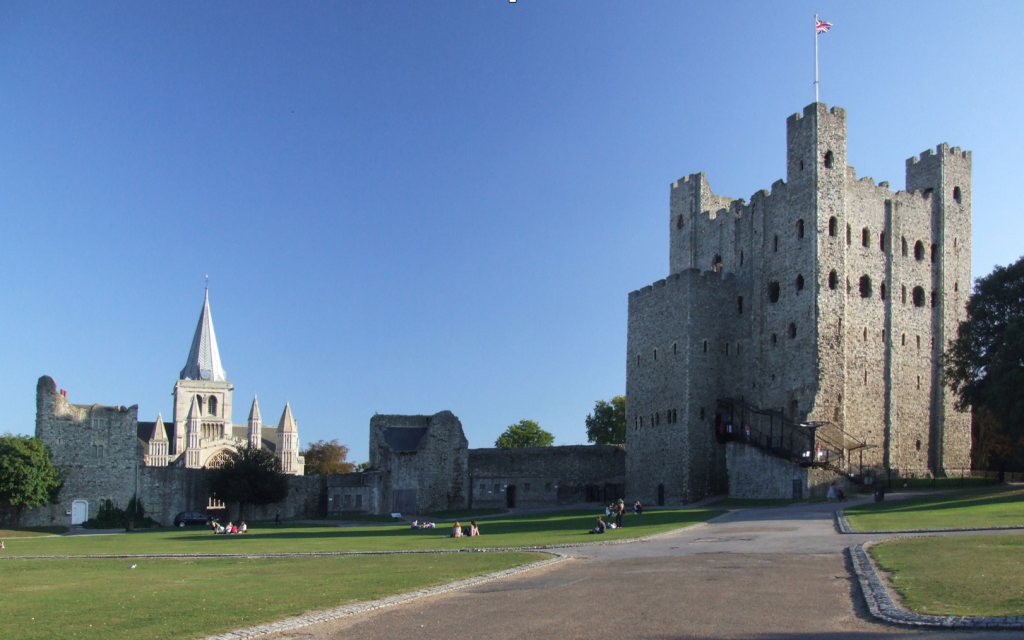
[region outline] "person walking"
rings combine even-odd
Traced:
[[[615,520],[616,528],[622,528],[623,517],[625,512],[625,507],[623,499],[619,499],[617,505],[616,509]]]
[[[827,500],[830,504],[836,500],[836,489],[834,481],[830,486],[827,493]]]
[[[280,510],[279,506],[276,511],[275,520],[275,524],[280,525],[281,523]]]

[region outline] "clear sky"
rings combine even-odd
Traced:
[[[0,1],[0,375],[1,431],[33,433],[35,380],[48,373],[75,403],[138,404],[140,421],[172,414],[171,390],[187,355],[209,273],[211,306],[224,367],[235,386],[235,422],[242,423],[257,392],[266,423],[275,423],[289,400],[304,441],[337,438],[366,460],[368,422],[374,413],[432,413],[448,408],[461,418],[472,447],[490,446],[504,427],[525,417],[536,420],[563,444],[585,442],[584,418],[596,402],[624,392],[627,294],[668,274],[668,184],[684,175],[705,170],[716,193],[745,198],[784,176],[785,118],[813,101],[813,14],[836,25],[821,40],[821,100],[849,110],[849,160],[859,174],[902,188],[905,159],[944,141],[973,151],[974,276],[1021,256],[1024,224],[1018,188],[1024,175],[1023,3],[873,2],[622,2],[533,0],[444,2],[20,2]]]

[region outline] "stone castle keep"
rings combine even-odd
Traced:
[[[846,111],[816,102],[787,120],[787,179],[753,195],[750,203],[714,195],[704,174],[692,174],[671,185],[669,220],[669,276],[629,295],[627,355],[627,493],[642,500],[678,504],[724,490],[727,470],[731,490],[740,469],[726,468],[726,450],[716,442],[714,425],[727,418],[720,409],[722,399],[739,399],[753,407],[772,408],[792,421],[829,423],[848,442],[858,442],[856,460],[847,448],[832,452],[846,473],[888,469],[934,474],[961,473],[970,467],[970,415],[955,410],[951,391],[943,384],[939,356],[966,315],[965,304],[971,288],[971,154],[944,144],[906,161],[906,191],[893,192],[887,183],[860,178],[847,163]]]
[[[107,498],[122,506],[138,494],[156,519],[167,525],[178,511],[210,507],[202,468],[216,464],[218,456],[247,442],[274,451],[291,477],[291,495],[281,506],[283,517],[313,517],[343,512],[420,513],[467,508],[542,507],[625,498],[653,505],[679,505],[724,492],[737,497],[788,497],[822,492],[831,480],[850,481],[886,471],[907,475],[960,475],[970,468],[970,420],[943,382],[939,358],[965,317],[971,281],[971,153],[943,144],[906,161],[906,191],[861,177],[847,164],[846,111],[815,102],[787,119],[787,177],[746,201],[714,195],[703,173],[691,174],[670,186],[668,277],[629,294],[626,364],[627,444],[513,449],[470,449],[459,419],[447,411],[430,416],[375,415],[370,422],[370,471],[345,475],[304,478],[297,426],[287,404],[277,427],[263,425],[255,397],[246,425],[232,424],[232,386],[221,365],[207,295],[187,362],[176,383],[173,422],[137,423],[137,408],[71,405],[48,376],[38,381],[36,430],[68,477],[59,504],[25,513],[25,524],[77,523]]]

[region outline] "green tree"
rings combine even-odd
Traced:
[[[588,414],[585,421],[588,441],[597,444],[620,444],[625,443],[626,431],[626,397],[620,395],[612,398],[609,403],[599,399],[596,403],[593,414]]]
[[[223,461],[219,467],[211,470],[209,480],[209,487],[214,498],[226,502],[235,502],[239,504],[239,519],[243,518],[245,505],[264,505],[279,502],[288,496],[288,479],[282,472],[280,460],[269,450],[247,446],[234,451],[225,451]]]
[[[533,447],[552,446],[554,442],[554,435],[540,428],[536,422],[524,419],[518,423],[509,426],[504,433],[499,436],[495,443],[495,447],[506,449],[510,448]]]
[[[364,461],[356,465],[356,472],[365,472],[370,470],[371,466],[369,461]]]
[[[320,440],[309,444],[307,449],[302,452],[305,460],[304,474],[309,475],[322,475],[345,474],[353,473],[356,469],[355,463],[346,461],[349,450],[348,446],[340,444],[336,439],[329,441]]]
[[[32,508],[56,502],[62,483],[61,473],[52,463],[49,449],[39,438],[6,434],[0,437],[0,506],[11,515],[14,528],[19,526],[21,512],[27,508]]]
[[[957,395],[957,407],[963,411],[970,407],[975,410],[984,409],[989,415],[980,415],[989,444],[1003,443],[997,456],[985,455],[987,463],[1019,465],[1024,462],[1024,343],[1024,258],[1006,267],[997,266],[991,274],[977,280],[967,305],[967,319],[959,324],[957,337],[949,346],[943,358],[947,383]]]

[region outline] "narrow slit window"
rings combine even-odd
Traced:
[[[862,246],[867,248],[870,244],[870,229],[866,227],[862,229]]]
[[[834,162],[834,157],[833,152],[830,150],[825,153],[824,158],[824,164],[825,168],[829,169],[833,168]]]
[[[798,239],[803,239],[805,234],[805,224],[803,219],[798,219],[796,225],[797,235]]]
[[[796,291],[800,291],[804,289],[804,279],[802,274],[798,274],[795,284],[796,284]]]
[[[828,279],[828,286],[830,290],[835,290],[837,287],[837,274],[835,270],[831,270],[829,274]]]
[[[837,234],[837,218],[833,215],[829,220],[828,232],[830,237],[835,237]]]

